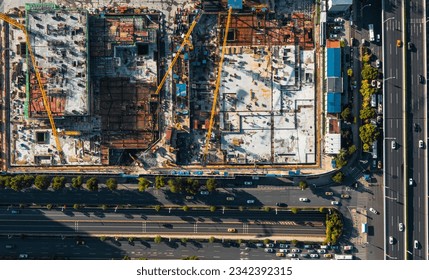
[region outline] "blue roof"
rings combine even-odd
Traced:
[[[340,113],[341,111],[341,95],[340,93],[336,93],[328,92],[327,101],[327,112],[330,113]]]
[[[327,77],[341,77],[341,48],[328,48],[327,51]]]
[[[243,4],[242,2],[244,1],[240,0],[228,0],[228,6],[233,8],[234,9],[241,9],[243,8]]]

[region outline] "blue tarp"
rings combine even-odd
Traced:
[[[185,97],[186,95],[186,84],[177,84],[176,87],[176,95],[179,96]]]
[[[234,9],[241,9],[243,8],[243,4],[242,2],[244,1],[240,0],[228,0],[228,6],[233,8]]]
[[[327,77],[341,77],[341,48],[328,48],[327,51]]]
[[[330,113],[340,113],[341,111],[341,94],[339,93],[328,92],[327,99],[327,112]]]

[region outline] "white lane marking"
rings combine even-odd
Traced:
[[[393,226],[393,216],[391,216],[391,226]]]

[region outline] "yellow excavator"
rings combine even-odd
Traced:
[[[45,91],[40,72],[36,64],[36,62],[32,47],[30,42],[30,38],[25,26],[16,20],[3,13],[0,13],[0,19],[22,30],[25,36],[28,51],[31,61],[42,96],[43,101],[51,126],[52,133],[56,142],[56,147],[60,157],[61,163],[65,163],[64,153],[62,149],[61,145],[54,120],[52,114],[51,110],[46,91]]]

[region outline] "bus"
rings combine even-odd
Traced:
[[[369,24],[368,26],[369,34],[369,39],[371,42],[375,41],[374,31],[373,24]]]

